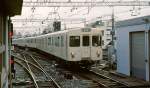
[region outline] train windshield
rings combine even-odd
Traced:
[[[79,47],[80,45],[80,36],[70,36],[70,46],[73,47]]]
[[[100,46],[101,42],[100,44],[101,38],[102,37],[96,36],[92,36],[92,45],[95,46]]]
[[[89,36],[83,36],[83,46],[89,46],[90,45]]]

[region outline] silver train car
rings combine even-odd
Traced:
[[[13,40],[13,44],[19,46],[33,48],[35,48],[39,50],[44,51],[44,52],[52,55],[57,57],[61,60],[69,63],[70,62],[71,64],[75,62],[75,63],[87,66],[92,64],[94,62],[100,61],[102,58],[102,47],[101,49],[102,41],[102,34],[101,30],[94,28],[74,28],[76,29],[65,30],[51,33],[34,37],[29,37],[25,38],[15,39]]]

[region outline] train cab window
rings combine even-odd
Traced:
[[[82,42],[83,46],[89,46],[90,44],[89,36],[84,36],[82,37],[83,39],[83,44]]]
[[[97,36],[92,36],[92,45],[95,46],[100,46],[101,42],[101,37]]]
[[[73,47],[79,47],[80,45],[80,36],[70,36],[70,46]]]

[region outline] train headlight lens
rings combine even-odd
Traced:
[[[71,52],[71,57],[74,58],[75,56],[74,52]]]

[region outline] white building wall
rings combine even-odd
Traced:
[[[121,27],[117,28],[116,33],[117,40],[116,41],[117,57],[117,72],[122,73],[128,75],[130,75],[130,49],[129,46],[130,48],[129,40],[130,42],[129,38],[129,34],[130,32],[139,31],[144,31],[149,29],[146,27],[146,24],[140,24],[142,25],[137,25],[129,26]]]

